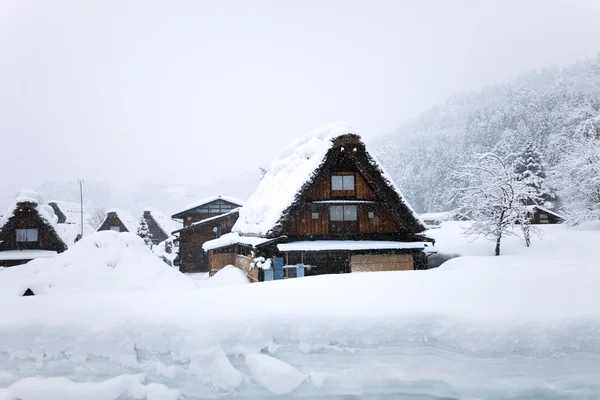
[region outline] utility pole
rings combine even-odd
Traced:
[[[81,238],[83,238],[84,230],[84,221],[83,202],[83,186],[84,180],[82,179],[78,179],[80,194],[80,208],[81,226],[81,230],[80,235],[81,233]]]

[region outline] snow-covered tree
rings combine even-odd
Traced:
[[[589,220],[600,220],[600,137],[584,135],[573,140],[567,147],[560,161],[554,170],[554,174],[559,190],[559,194],[564,203],[564,208],[569,216],[569,223],[576,224]]]
[[[506,236],[515,235],[520,236],[519,231],[522,232],[525,243],[529,246],[532,230],[526,204],[526,200],[530,197],[535,198],[535,193],[532,188],[517,178],[512,164],[492,153],[488,153],[477,156],[474,162],[461,168],[457,174],[461,180],[465,182],[467,186],[459,190],[457,194],[459,207],[456,211],[468,216],[473,220],[471,226],[465,231],[466,235],[484,236],[486,239],[495,241],[495,255],[500,255],[501,239]]]
[[[148,228],[147,222],[146,221],[144,217],[143,216],[140,220],[137,231],[137,235],[142,238],[147,246],[151,248],[152,246],[152,239],[151,241],[152,236]]]
[[[556,197],[554,191],[550,188],[546,182],[546,173],[544,167],[542,156],[540,152],[533,142],[529,141],[522,153],[517,158],[515,164],[515,172],[519,180],[523,181],[526,185],[530,186],[535,194],[535,198],[528,198],[525,202],[529,205],[533,205],[539,202],[543,205],[550,206]]]
[[[106,212],[103,208],[90,208],[92,209],[88,209],[87,217],[87,221],[90,225],[92,228],[97,229],[99,228],[106,218],[107,213]]]

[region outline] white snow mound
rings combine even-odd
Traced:
[[[0,296],[10,296],[21,295],[26,288],[35,285],[43,285],[48,288],[48,294],[153,290],[186,290],[195,288],[191,280],[177,271],[169,267],[152,253],[144,244],[143,240],[134,234],[109,231],[102,231],[84,238],[67,251],[52,258],[34,260],[24,265],[4,269],[0,271]]]
[[[220,270],[213,276],[208,279],[204,280],[197,280],[196,285],[204,288],[225,286],[240,285],[246,284],[250,283],[244,272],[240,269],[232,265],[227,265]]]
[[[277,395],[281,395],[289,393],[296,389],[302,384],[306,377],[293,366],[285,362],[265,354],[248,354],[246,357],[246,363],[249,368],[252,375],[257,381],[261,385],[271,392]]]

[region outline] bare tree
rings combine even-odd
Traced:
[[[92,208],[88,210],[87,215],[87,221],[93,229],[98,229],[102,223],[105,219],[107,214],[105,210],[102,208]]]
[[[478,236],[483,235],[486,239],[495,241],[495,255],[500,255],[501,239],[506,236],[515,235],[522,237],[528,247],[531,240],[531,234],[534,230],[531,226],[526,203],[528,199],[537,198],[533,189],[517,177],[512,164],[492,153],[477,156],[473,163],[462,168],[457,174],[460,180],[468,184],[457,192],[459,208],[457,212],[470,216],[473,221],[471,226],[466,230],[465,234]],[[516,224],[520,229],[514,230]]]

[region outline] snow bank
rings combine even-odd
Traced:
[[[0,314],[0,371],[0,387],[13,388],[29,377],[62,377],[76,382],[96,382],[131,374],[144,374],[148,383],[166,386],[169,391],[180,390],[184,399],[241,397],[259,399],[283,393],[302,397],[387,395],[394,399],[406,395],[455,398],[560,397],[597,398],[600,394],[600,309],[597,305],[597,288],[600,281],[600,267],[597,262],[563,266],[543,259],[536,264],[516,265],[511,262],[494,264],[503,257],[478,257],[461,266],[461,259],[454,260],[455,267],[431,270],[332,275],[191,291],[114,293],[109,296],[98,293],[4,299]],[[41,394],[30,399],[60,398]],[[481,259],[495,262],[480,265]]]
[[[240,269],[232,265],[227,265],[220,270],[213,276],[206,279],[201,279],[195,280],[196,286],[204,288],[238,285],[250,283],[244,272]]]
[[[30,285],[45,285],[49,287],[48,294],[131,291],[140,290],[187,290],[195,288],[193,283],[182,274],[169,267],[159,259],[146,247],[141,239],[133,234],[102,231],[83,238],[69,250],[54,257],[34,260],[24,265],[4,269],[0,271],[0,297],[22,295],[22,287]]]

